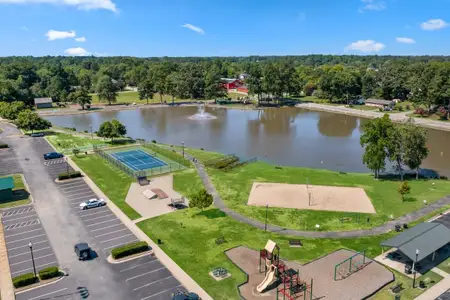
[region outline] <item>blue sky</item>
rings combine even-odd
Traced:
[[[145,57],[156,56],[225,56],[329,54],[450,55],[450,0],[252,0],[230,1],[204,0],[0,0],[0,38],[0,56],[19,55],[124,55]]]

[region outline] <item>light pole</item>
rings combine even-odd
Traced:
[[[182,141],[182,151],[183,159],[185,155],[184,152],[184,141]]]
[[[420,253],[419,249],[416,249],[416,255],[415,262],[413,262],[413,270],[414,274],[413,283],[413,288],[415,288],[416,274],[417,273],[415,269],[416,269],[417,262],[419,253]]]
[[[91,139],[93,139],[93,135],[92,124],[90,124],[90,127]]]
[[[68,176],[70,174],[70,170],[69,166],[68,159],[67,157],[64,157],[64,160],[66,164],[67,172]]]
[[[266,208],[265,221],[265,233],[267,230],[267,225],[268,211],[268,204],[266,204]]]
[[[34,258],[33,251],[33,246],[31,242],[27,245],[29,246],[32,260],[34,275],[35,279],[37,276],[36,271]]]

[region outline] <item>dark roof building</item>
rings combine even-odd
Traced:
[[[12,190],[14,187],[14,182],[13,177],[3,177],[5,178],[0,178],[0,202],[3,201],[11,200],[13,198],[13,194]]]
[[[35,107],[38,108],[51,108],[53,103],[52,98],[35,98],[34,101]]]
[[[395,104],[396,103],[392,100],[373,99],[372,99],[367,99],[365,102],[366,105],[381,106],[390,106]]]
[[[450,242],[450,229],[444,225],[432,222],[420,223],[414,227],[403,232],[392,238],[382,242],[380,245],[396,248],[407,257],[413,261],[415,261],[417,256],[417,261],[420,261],[441,248]],[[416,250],[419,250],[417,254]]]

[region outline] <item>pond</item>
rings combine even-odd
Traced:
[[[213,117],[203,118],[192,118],[198,111],[197,107],[189,106],[179,107],[147,108],[120,111],[45,117],[56,126],[73,127],[80,131],[90,130],[90,124],[95,132],[102,122],[116,118],[127,126],[127,136],[181,146],[182,141],[186,146],[229,154],[235,154],[244,158],[258,158],[275,164],[327,169],[346,172],[366,172],[367,168],[362,163],[363,150],[359,141],[363,125],[368,119],[331,113],[307,111],[297,108],[274,108],[262,110],[247,110],[205,107],[205,113]],[[421,167],[434,170],[445,176],[450,176],[450,161],[446,156],[450,154],[450,132],[428,129],[429,156]]]

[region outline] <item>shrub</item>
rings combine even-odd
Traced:
[[[399,112],[403,111],[403,107],[402,106],[398,106],[398,111],[401,111]]]
[[[412,107],[408,104],[405,106],[406,110],[410,110],[411,108]]]
[[[438,117],[439,116],[441,120],[445,120],[447,119],[448,111],[442,106],[440,107],[439,108],[437,112]]]
[[[34,275],[33,273],[27,273],[13,278],[13,284],[15,288],[19,288],[22,287],[35,283],[37,279]]]
[[[196,193],[190,196],[189,207],[194,208],[198,208],[203,210],[203,209],[208,207],[212,205],[213,201],[213,199],[212,195],[208,193],[204,188]]]
[[[82,176],[81,172],[77,171],[74,172],[68,173],[66,173],[66,172],[58,174],[58,180],[63,180],[73,178],[77,178]]]
[[[0,149],[7,148],[9,147],[8,144],[0,144]]]
[[[150,248],[146,242],[142,241],[138,242],[131,243],[117,248],[114,248],[111,252],[112,258],[117,259],[122,258],[127,256],[139,253],[144,252],[150,249]]]
[[[60,274],[59,268],[57,267],[48,267],[50,268],[41,269],[43,270],[39,271],[39,278],[43,280],[50,279],[56,277],[58,277]]]
[[[157,141],[155,140],[150,141],[153,143],[157,143]]]
[[[85,130],[82,132],[87,133],[88,133],[88,130]]]
[[[80,150],[76,148],[75,147],[72,151],[72,152],[76,157],[80,152]]]
[[[379,107],[379,111],[382,112],[385,110],[381,107]]]
[[[422,107],[418,107],[416,108],[414,113],[417,115],[421,116],[422,117],[426,115],[426,113],[425,109],[421,108]]]

